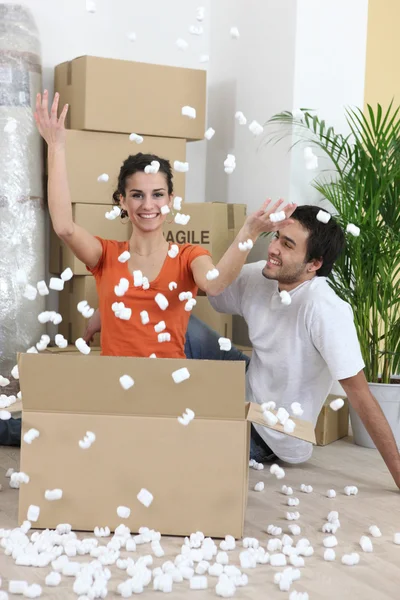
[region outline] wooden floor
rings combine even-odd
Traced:
[[[360,448],[353,444],[350,437],[329,446],[315,449],[313,458],[309,463],[295,467],[285,467],[286,477],[283,481],[294,488],[300,502],[298,509],[301,515],[302,536],[310,539],[315,551],[314,555],[306,560],[301,579],[292,586],[292,590],[307,591],[311,600],[394,600],[400,598],[400,547],[393,544],[393,534],[400,531],[400,493],[395,487],[377,451]],[[266,469],[262,471],[251,470],[249,499],[246,520],[246,536],[255,536],[265,546],[268,538],[266,531],[268,524],[280,525],[286,533],[288,523],[284,517],[286,510],[286,497],[280,493],[282,481],[277,481]],[[2,589],[8,590],[8,579],[22,579],[43,585],[43,598],[62,599],[76,597],[72,590],[73,578],[64,578],[59,588],[46,588],[43,581],[50,569],[37,569],[15,566],[13,559],[5,555],[0,547],[0,573],[3,579]],[[9,488],[9,480],[4,477],[9,466],[18,469],[19,451],[0,447],[0,482],[4,488],[0,495],[0,528],[11,528],[17,525],[17,511],[18,491]],[[289,598],[289,593],[280,592],[273,580],[273,574],[280,569],[260,565],[254,570],[248,570],[249,585],[236,591],[235,597],[239,599],[270,599]],[[336,549],[337,559],[333,564],[323,561],[323,534],[320,529],[330,510],[338,510],[342,526],[337,534],[339,544]],[[376,523],[384,536],[373,540],[374,550],[372,554],[364,554],[359,547],[360,536],[368,534],[368,527]],[[182,543],[182,538],[162,538],[162,544],[167,553],[164,559],[155,559],[154,566],[176,556]],[[109,584],[108,598],[117,598],[116,585],[125,578],[124,573],[113,567],[113,576]],[[358,551],[362,559],[357,567],[344,567],[340,561],[342,554]],[[209,576],[209,590],[196,592],[196,599],[216,597],[215,589],[216,579]],[[188,581],[175,585],[171,597],[184,598],[189,590]],[[354,484],[360,489],[357,497],[348,497],[343,494],[343,486]],[[302,482],[314,486],[314,492],[309,495],[301,493],[299,489]],[[260,493],[251,490],[257,481],[265,481],[265,491]],[[240,548],[230,553],[231,564],[239,565],[238,558]],[[337,499],[328,499],[324,493],[331,488],[337,489]],[[149,587],[144,593],[146,597],[157,597]],[[143,545],[143,553],[148,553],[150,549]]]

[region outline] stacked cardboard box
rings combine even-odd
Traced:
[[[68,282],[64,285],[64,289],[60,294],[60,312],[63,316],[63,320],[57,330],[71,343],[83,335],[87,321],[77,309],[77,304],[84,299],[94,309],[98,309],[98,296],[94,276],[75,276]],[[99,333],[94,336],[93,346],[100,346],[100,335]]]
[[[68,117],[67,128],[75,130],[112,132],[129,134],[133,132],[143,135],[170,138],[177,138],[194,141],[203,139],[205,128],[206,94],[206,74],[204,70],[191,69],[88,56],[83,56],[58,65],[55,70],[55,88],[60,94],[60,104],[68,103],[70,107]],[[186,105],[194,107],[197,113],[196,120],[181,116],[181,108]]]
[[[166,226],[165,231],[165,236],[168,241],[176,243],[184,243],[199,244],[208,250],[211,254],[215,264],[219,261],[238,233],[244,222],[246,217],[246,204],[228,204],[216,202],[208,202],[206,203],[190,203],[185,205],[184,212],[191,217],[187,226],[183,227],[174,223]]]
[[[57,66],[55,70],[55,89],[60,93],[60,105],[69,104],[67,127],[67,168],[75,221],[94,233],[109,239],[128,240],[131,234],[130,227],[119,220],[111,221],[105,219],[105,213],[112,206],[112,195],[116,188],[119,170],[123,162],[129,155],[139,152],[156,154],[169,159],[172,164],[175,160],[186,161],[186,141],[203,139],[205,122],[206,71],[178,68],[85,56]],[[50,243],[50,272],[58,274],[69,265],[75,275],[88,275],[84,265],[75,259],[53,232]],[[154,88],[169,79],[175,81],[167,98],[154,92]],[[176,194],[183,196],[185,189],[185,175],[178,172],[174,178]],[[180,111],[183,105],[193,105],[197,111],[197,118],[193,120],[182,116]],[[144,139],[140,146],[130,140],[128,135],[133,132],[142,135]],[[109,174],[109,181],[100,183],[96,179],[103,173]],[[124,94],[114,93],[124,80]]]
[[[110,210],[121,164],[129,155],[137,152],[152,153],[169,159],[172,165],[175,160],[186,161],[186,142],[203,139],[205,129],[206,71],[84,56],[57,66],[55,70],[55,88],[60,94],[60,105],[69,104],[67,124],[67,167],[72,200],[74,221],[92,233],[108,239],[129,240],[131,235],[131,224],[118,219],[113,221],[105,220],[105,212]],[[214,262],[218,262],[244,222],[246,209],[245,205],[228,205],[221,203],[187,203],[182,211],[192,217],[189,226],[165,225],[166,240],[181,243],[188,242],[202,245],[211,251]],[[82,264],[51,229],[50,238],[50,273],[59,274],[69,266],[76,276],[60,295],[60,311],[64,318],[59,330],[70,342],[81,336],[86,322],[76,310],[76,303],[85,298],[93,308],[97,308],[97,297],[93,279]],[[232,333],[232,316],[216,314],[205,299],[200,299],[194,313],[223,335]],[[174,193],[179,196],[185,197],[185,174],[174,172]],[[196,107],[196,120],[181,116],[181,108],[186,105]],[[130,141],[129,134],[133,132],[142,135],[145,141],[139,145]],[[109,174],[109,182],[99,183],[96,178],[103,173]],[[167,96],[154,93],[164,85],[170,90]],[[124,94],[114,93],[124,80]]]

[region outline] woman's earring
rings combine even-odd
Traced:
[[[170,216],[172,220],[167,220],[164,222],[168,225],[171,225],[174,221],[175,216],[174,215],[174,211],[172,207],[170,209]]]

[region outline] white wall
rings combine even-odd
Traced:
[[[31,10],[39,30],[42,48],[43,86],[53,93],[54,68],[57,64],[82,55],[91,55],[184,67],[206,69],[208,65],[199,63],[200,54],[209,54],[209,29],[211,0],[202,0],[201,4],[206,8],[206,17],[203,23],[204,33],[202,37],[190,35],[188,31],[189,25],[196,24],[195,11],[199,0],[96,0],[97,13],[87,13],[85,0],[21,0],[21,4],[26,6]],[[205,141],[188,143],[187,159],[191,165],[186,182],[186,200],[200,202],[205,201],[205,179],[206,145]],[[180,37],[186,39],[191,46],[185,52],[179,51],[174,42]],[[47,310],[58,310],[58,297],[53,293],[48,299]],[[127,34],[134,30],[137,35],[137,41],[133,43],[129,41]],[[57,328],[50,324],[47,328],[49,336],[54,337]],[[169,89],[155,89],[154,93],[168,95]],[[114,93],[124,94],[124,82],[121,80],[121,88]],[[49,225],[47,216],[47,256]],[[46,263],[46,281],[50,277]],[[9,0],[5,3],[14,3]]]
[[[211,38],[211,59],[209,71],[209,124],[215,128],[217,133],[208,146],[207,158],[206,185],[207,199],[238,203],[247,203],[249,212],[257,209],[267,197],[278,198],[287,196],[289,191],[289,159],[283,148],[263,147],[262,138],[254,138],[246,126],[239,126],[233,117],[238,109],[245,114],[249,123],[254,119],[263,125],[274,112],[292,105],[295,59],[296,4],[291,0],[262,0],[233,1],[219,0],[212,5]],[[232,175],[226,175],[222,166],[228,152],[236,156],[237,167]],[[230,26],[238,26],[240,39],[232,40],[229,35]]]
[[[133,60],[175,66],[206,69],[208,65],[199,63],[200,54],[209,54],[209,32],[211,0],[140,0],[96,0],[97,12],[87,13],[85,0],[21,0],[20,3],[30,8],[39,30],[42,47],[43,85],[52,93],[54,66],[60,63],[85,54],[120,59]],[[205,142],[188,143],[188,159],[193,166],[187,177],[186,196],[188,200],[200,202],[205,200],[205,180],[204,176],[206,147]],[[190,24],[198,24],[195,18],[196,8],[200,3],[206,8],[206,17],[203,23],[204,36],[190,36],[188,29]],[[186,39],[191,46],[185,52],[179,51],[174,42],[180,37]],[[126,35],[132,31],[136,32],[138,41],[131,43]],[[154,93],[168,95],[168,89],[156,89]],[[120,88],[115,93],[124,93],[123,80]],[[14,3],[9,0],[5,3]]]
[[[368,0],[335,0],[335,2],[315,0],[297,0],[297,13],[294,88],[294,108],[309,108],[316,109],[318,116],[334,127],[338,133],[348,134],[344,111],[346,106],[357,106],[363,109],[366,59],[368,8]],[[315,203],[319,198],[318,194],[309,184],[322,169],[329,169],[329,161],[323,157],[317,171],[307,171],[304,167],[303,146],[297,146],[292,152],[290,191],[289,200],[300,204]]]
[[[305,171],[302,147],[289,151],[290,139],[276,146],[265,146],[260,138],[254,139],[246,127],[239,127],[233,117],[237,110],[242,110],[250,122],[253,118],[264,124],[274,113],[299,107],[315,108],[321,116],[340,131],[346,132],[344,109],[346,105],[363,106],[367,32],[368,0],[339,0],[335,1],[305,0],[263,0],[219,0],[212,4],[210,31],[211,60],[209,70],[208,125],[213,126],[217,132],[207,149],[206,184],[206,199],[248,204],[249,212],[257,209],[266,197],[283,198],[300,204],[315,202],[319,197],[309,184],[318,172]],[[237,167],[231,176],[224,174],[223,162],[228,152],[236,155]],[[232,25],[237,25],[241,34],[239,40],[231,40],[229,30]],[[320,160],[321,169],[328,167],[326,160]],[[262,257],[256,251],[252,258]]]
[[[268,196],[275,199],[288,196],[290,180],[290,157],[284,147],[263,146],[264,137],[254,138],[246,126],[239,126],[234,117],[237,110],[243,111],[249,123],[254,119],[263,125],[272,114],[287,106],[292,107],[295,60],[296,5],[293,0],[235,0],[215,0],[212,5],[210,32],[210,49],[211,55],[208,86],[208,125],[214,127],[216,134],[207,147],[206,190],[206,200],[248,204],[248,214],[258,209]],[[265,258],[267,246],[266,238],[259,238],[249,257],[250,262]],[[247,328],[243,320],[235,316],[235,339],[237,343],[248,343]],[[228,153],[235,154],[237,166],[232,176],[225,174],[223,163]],[[238,26],[240,39],[231,39],[229,32],[232,26]]]
[[[206,199],[248,204],[248,213],[256,210],[266,197],[283,198],[300,204],[316,202],[317,196],[309,184],[317,173],[304,170],[303,149],[289,151],[290,139],[275,146],[263,144],[263,139],[253,138],[248,129],[235,123],[234,115],[237,110],[242,110],[249,120],[255,119],[263,124],[275,113],[300,107],[316,108],[322,116],[340,130],[344,130],[343,105],[363,105],[367,25],[368,0],[280,0],[219,0],[212,5],[209,81],[208,124],[216,129],[216,136],[207,144]],[[225,175],[222,164],[228,152],[236,156],[237,166],[233,175]],[[253,261],[265,258],[266,244],[262,238],[255,246],[249,258]],[[229,38],[229,30],[232,25],[238,26],[241,36],[237,41]],[[321,169],[327,165],[321,161]]]
[[[237,110],[242,110],[250,121],[255,119],[264,124],[273,113],[301,106],[314,107],[330,122],[339,127],[343,127],[343,104],[363,104],[368,0],[324,0],[200,0],[152,0],[147,2],[130,0],[96,0],[97,10],[94,14],[86,12],[86,0],[20,0],[33,12],[41,37],[45,87],[53,91],[53,67],[60,62],[85,54],[196,68],[208,68],[208,125],[216,128],[216,134],[210,142],[202,141],[188,144],[188,159],[191,165],[187,178],[186,201],[194,202],[215,200],[248,204],[249,211],[256,210],[266,197],[282,197],[302,203],[315,198],[308,181],[316,174],[304,170],[301,152],[288,154],[288,144],[264,147],[262,138],[254,138],[247,128],[238,126],[233,117]],[[188,26],[195,23],[195,10],[200,3],[206,7],[203,37],[190,36]],[[225,174],[222,166],[228,152],[236,155],[237,167],[231,177]],[[177,37],[184,37],[191,45],[186,52],[179,51],[174,44]],[[241,34],[239,40],[232,40],[228,32],[233,25],[238,27]],[[199,54],[211,54],[209,66],[199,63]],[[127,35],[132,30],[138,35],[135,44],[129,41]],[[168,94],[168,88],[155,93]]]
[[[290,157],[285,146],[265,146],[265,136],[254,138],[247,126],[239,126],[234,117],[237,110],[243,111],[249,123],[255,119],[262,125],[275,113],[286,107],[292,107],[293,97],[295,59],[296,3],[292,0],[235,0],[219,0],[212,5],[210,32],[211,60],[209,70],[208,95],[208,124],[216,129],[216,134],[207,147],[206,200],[248,204],[248,214],[258,209],[266,198],[288,198],[290,182]],[[265,238],[260,238],[249,256],[250,262],[265,258],[267,244]],[[237,166],[232,176],[224,173],[223,163],[228,153],[235,154]],[[229,31],[232,26],[237,26],[241,37],[235,41],[230,38]]]
[[[249,122],[254,119],[264,124],[274,113],[299,107],[315,108],[326,121],[344,130],[343,105],[363,105],[366,48],[368,0],[96,0],[97,12],[93,14],[86,12],[86,0],[19,0],[32,10],[41,36],[45,86],[52,92],[54,65],[85,54],[195,68],[208,68],[208,114],[207,125],[215,128],[216,134],[210,142],[196,142],[188,144],[188,159],[191,166],[187,179],[185,200],[190,202],[215,201],[247,203],[249,212],[256,210],[266,197],[281,198],[300,203],[316,201],[309,182],[318,173],[306,171],[301,150],[288,153],[288,143],[277,146],[264,146],[262,138],[254,138],[247,127],[240,127],[233,118],[237,110],[243,111]],[[200,4],[206,7],[205,34],[201,37],[189,36],[188,26],[195,23],[195,9]],[[231,176],[224,174],[223,163],[228,153],[236,155],[237,168]],[[250,259],[257,260],[265,256],[265,242],[261,241],[253,250]],[[186,52],[179,51],[174,44],[178,37],[184,37],[191,45]],[[233,25],[239,27],[240,39],[232,40],[228,32]],[[198,63],[200,54],[211,54],[209,66]],[[129,41],[127,35],[132,30],[138,35],[135,44]],[[123,82],[115,93],[125,93]],[[167,95],[168,88],[154,92]]]

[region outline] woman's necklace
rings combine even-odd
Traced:
[[[161,246],[155,250],[147,254],[141,254],[140,252],[134,251],[132,253],[142,257],[147,257],[152,255],[159,251],[164,247],[166,242],[165,243],[164,241],[163,246]]]

